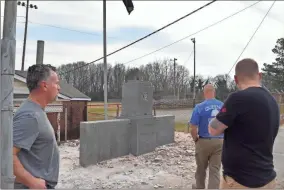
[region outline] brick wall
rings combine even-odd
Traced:
[[[68,139],[78,139],[80,136],[80,122],[83,121],[87,121],[87,101],[72,101],[68,102],[64,102],[64,106],[68,107],[67,108],[67,122],[68,130],[67,135],[68,133]]]
[[[65,108],[67,108],[67,135],[68,140],[73,139],[78,139],[80,135],[79,133],[80,131],[80,122],[82,121],[86,121],[87,119],[87,102],[85,101],[69,101],[67,102],[63,102],[63,108],[64,112],[60,113],[60,140],[63,141],[65,140]],[[47,115],[55,131],[56,133],[58,128],[57,119],[57,113],[47,113]]]

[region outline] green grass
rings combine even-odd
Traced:
[[[88,121],[93,121],[104,120],[104,107],[98,106],[91,107],[91,105],[88,109]],[[175,125],[175,131],[180,132],[187,132],[187,122],[176,122]],[[110,118],[114,118],[116,116],[117,108],[112,106],[113,107],[109,106],[111,107],[108,107],[108,115]]]
[[[175,122],[175,131],[178,132],[187,132],[187,122]],[[189,130],[190,132],[190,129]]]
[[[104,120],[104,107],[89,107],[88,110],[88,121],[93,121]],[[108,107],[108,114],[109,118],[114,118],[116,115],[117,108],[113,107]]]

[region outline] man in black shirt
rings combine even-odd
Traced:
[[[261,74],[259,71],[258,65],[253,59],[243,59],[237,63],[235,70],[235,81],[240,91],[231,94],[225,102],[217,117],[211,121],[208,127],[210,135],[219,135],[224,133],[224,139],[222,155],[223,173],[223,177],[221,181],[220,188],[224,189],[233,188],[241,189],[244,188],[275,188],[275,182],[276,174],[273,163],[273,149],[274,141],[277,135],[280,123],[280,114],[278,104],[272,95],[265,89],[261,87]]]

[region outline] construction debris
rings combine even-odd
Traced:
[[[79,165],[79,140],[70,141],[61,145],[60,150],[61,155],[59,184],[58,184],[57,188],[91,189],[125,189],[129,188],[146,189],[177,189],[186,188],[191,189],[192,185],[194,182],[194,175],[196,167],[194,153],[195,155],[194,144],[189,134],[175,132],[175,143],[159,147],[153,152],[136,157],[131,155],[126,156],[102,162],[96,165],[84,168]],[[282,179],[278,179],[277,184],[277,188],[284,189],[284,182]]]
[[[190,188],[194,179],[195,166],[194,149],[194,144],[188,134],[182,133],[175,133],[175,143],[159,147],[153,152],[136,157],[131,155],[126,156],[102,162],[96,165],[84,168],[79,165],[79,141],[77,140],[68,142],[60,146],[61,161],[60,176],[59,183],[57,188],[82,188],[105,189],[114,189],[137,188],[141,189],[152,188],[156,189],[169,188]]]

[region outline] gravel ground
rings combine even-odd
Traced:
[[[60,146],[61,163],[59,182],[57,188],[90,189],[125,189],[129,188],[142,189],[151,189],[170,188],[174,189],[185,188],[191,189],[191,186],[194,181],[194,173],[196,168],[194,154],[194,144],[188,134],[176,132],[175,137],[175,143],[159,147],[153,152],[143,155],[137,157],[130,155],[102,162],[96,165],[83,168],[79,165],[79,141],[76,140],[68,142]],[[284,189],[284,179],[278,179],[277,188]]]
[[[57,188],[80,188],[104,189],[137,188],[141,189],[158,188],[191,188],[194,177],[195,168],[194,145],[189,136],[189,134],[181,133],[176,133],[175,137],[176,141],[175,143],[157,148],[155,151],[147,154],[136,157],[130,155],[106,161],[96,165],[83,168],[79,165],[79,141],[72,141],[60,146],[61,159],[60,178]]]

